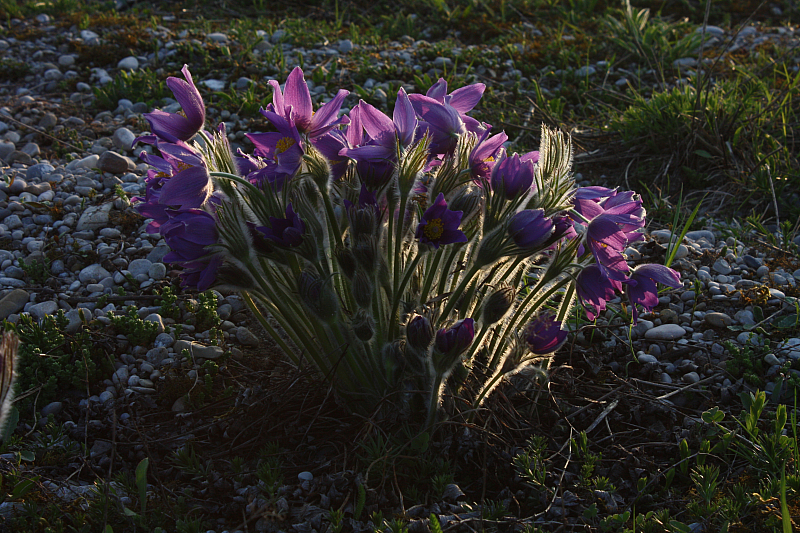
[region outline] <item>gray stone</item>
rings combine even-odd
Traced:
[[[164,332],[164,324],[161,316],[157,313],[151,313],[144,318],[145,321],[152,322],[157,325],[157,330],[159,334]]]
[[[103,456],[111,452],[113,446],[110,441],[100,440],[95,440],[94,444],[90,450],[90,457],[96,457]],[[102,400],[102,393],[100,396]]]
[[[14,143],[9,142],[0,140],[0,159],[4,160],[14,152],[16,148]]]
[[[81,159],[74,160],[70,162],[66,165],[66,170],[89,169],[97,168],[99,159],[99,155],[95,154],[91,154]]]
[[[340,53],[344,54],[348,53],[353,50],[354,46],[351,40],[347,39],[339,40],[337,48]]]
[[[7,216],[4,220],[4,223],[9,230],[13,230],[17,229],[22,228],[23,224],[22,221],[17,214]]]
[[[58,119],[54,113],[48,112],[43,115],[38,124],[39,128],[47,130],[51,129],[58,124]]]
[[[19,150],[15,150],[4,159],[6,163],[10,165],[14,163],[20,163],[24,165],[29,165],[33,164],[33,160],[31,156],[24,152]]]
[[[215,43],[224,44],[228,42],[228,37],[225,33],[216,32],[214,33],[210,33],[205,36],[207,40]]]
[[[720,328],[730,326],[733,322],[732,318],[725,313],[715,312],[710,312],[705,315],[705,322],[711,326]]]
[[[51,173],[55,170],[51,164],[47,163],[39,163],[29,167],[26,172],[26,179],[30,180],[35,179],[41,179],[42,177]]]
[[[63,408],[63,403],[58,401],[50,403],[41,409],[41,414],[43,417],[47,417],[52,414],[55,415],[61,412]]]
[[[752,311],[746,310],[739,310],[734,316],[735,320],[740,324],[744,326],[750,326],[756,324]]]
[[[66,333],[72,334],[76,333],[84,322],[89,322],[93,317],[92,313],[90,310],[82,308],[73,308],[66,312],[65,316],[69,321],[65,329]]]
[[[225,81],[214,79],[202,80],[201,83],[209,89],[213,91],[224,91],[227,85]]]
[[[128,268],[127,268],[133,277],[136,277],[140,275],[147,275],[150,268],[152,264],[149,260],[140,258],[141,259],[135,259],[129,263]]]
[[[772,353],[769,353],[764,356],[764,362],[771,366],[776,365],[780,365],[781,361]]]
[[[312,473],[307,471],[303,471],[305,472],[300,472],[298,475],[298,479],[301,481],[311,481],[315,478],[314,477]]]
[[[109,214],[113,206],[113,202],[108,202],[101,205],[97,205],[89,206],[82,214],[75,227],[76,231],[92,230],[97,230],[109,226]]]
[[[165,265],[162,262],[152,263],[152,264],[148,271],[148,276],[154,280],[161,280],[165,278],[167,270]]]
[[[154,348],[147,351],[145,355],[145,359],[150,363],[156,366],[160,365],[163,360],[169,356],[166,346],[160,346]]]
[[[722,258],[718,258],[712,267],[714,271],[718,273],[723,275],[727,275],[731,273],[732,269],[729,264],[726,260]]]
[[[12,314],[17,313],[22,310],[31,297],[24,289],[14,289],[1,299],[0,300],[0,320],[7,319]]]
[[[112,378],[112,382],[122,384],[126,384],[129,377],[129,372],[128,367],[123,365],[113,374]]]
[[[666,341],[676,340],[684,336],[686,332],[683,327],[676,324],[663,324],[645,332],[645,337],[647,340]]]
[[[245,327],[239,327],[236,332],[236,337],[239,342],[243,345],[248,346],[257,346],[260,344],[260,340],[250,330]]]
[[[186,405],[185,398],[183,397],[179,397],[181,398],[176,399],[171,408],[172,412],[182,412],[186,411]]]
[[[689,372],[683,375],[682,379],[685,383],[690,384],[696,383],[700,381],[700,377],[698,373],[693,371],[694,372]]]
[[[99,398],[100,402],[104,404],[108,402],[109,401],[114,399],[114,394],[110,391],[106,390],[99,394]]]
[[[749,268],[753,269],[757,269],[763,265],[763,260],[759,258],[756,258],[750,255],[746,254],[742,257],[744,264]]]
[[[658,359],[654,356],[650,354],[641,353],[637,355],[637,358],[640,364],[653,363],[657,363]]]
[[[156,338],[153,345],[157,348],[162,348],[160,347],[166,348],[170,347],[176,342],[173,336],[167,333],[160,333]]]
[[[136,138],[135,134],[125,127],[116,129],[112,137],[113,144],[120,150],[131,151],[133,148],[133,143]]]
[[[118,62],[117,67],[122,70],[128,70],[133,71],[139,69],[139,62],[137,58],[133,56],[128,56]]]
[[[96,283],[110,276],[109,272],[99,264],[92,264],[82,269],[79,274],[78,278],[82,284]]]
[[[40,320],[46,316],[55,313],[58,309],[58,305],[55,301],[50,300],[31,305],[28,310],[32,317],[37,318],[35,319]]]
[[[711,231],[707,230],[697,230],[695,231],[690,231],[686,233],[685,237],[692,241],[697,241],[701,239],[706,239],[709,243],[714,244],[716,243],[716,238],[715,234]]]
[[[134,169],[136,166],[134,162],[129,158],[112,151],[105,151],[100,156],[97,164],[97,168],[102,171],[114,174],[122,174]]]

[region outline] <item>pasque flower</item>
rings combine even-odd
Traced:
[[[151,199],[163,205],[184,208],[199,208],[206,204],[214,191],[213,184],[206,163],[200,154],[182,140],[174,143],[159,141],[157,137],[151,135],[140,137],[136,141],[154,145],[160,153],[161,157],[141,151],[140,158],[150,165],[154,166],[156,171],[153,175],[148,177],[148,183],[152,183]]]
[[[349,91],[339,90],[334,98],[320,107],[315,113],[314,111],[310,93],[301,68],[296,66],[288,76],[283,92],[277,80],[270,80],[269,84],[273,87],[273,103],[268,105],[266,111],[261,112],[274,124],[273,119],[268,115],[269,111],[294,124],[298,131],[307,134],[310,139],[324,134],[340,124],[347,124],[347,117],[337,117],[343,102]]]
[[[299,246],[303,242],[303,237],[306,227],[299,215],[295,213],[290,202],[287,206],[285,212],[286,216],[282,218],[270,217],[270,227],[257,226],[256,230],[263,234],[267,238],[281,246],[287,248]]]
[[[168,142],[189,141],[202,129],[206,119],[205,107],[202,98],[193,81],[187,65],[183,66],[182,72],[186,81],[173,77],[168,77],[166,84],[173,93],[176,99],[181,106],[183,114],[169,113],[159,110],[144,114],[145,119],[149,122],[152,132]]]
[[[524,250],[534,249],[539,247],[545,243],[552,235],[555,227],[553,222],[550,218],[546,217],[543,209],[526,209],[515,214],[511,219],[508,226],[508,233],[517,247]]]
[[[475,333],[474,328],[474,321],[471,317],[458,321],[449,328],[444,328],[437,331],[434,344],[435,349],[438,353],[446,355],[455,356],[459,355],[465,351],[473,341]]]
[[[596,217],[588,224],[586,232],[586,240],[589,247],[604,275],[615,280],[620,281],[627,279],[628,265],[622,253],[628,242],[627,236],[620,228],[617,222],[621,220],[626,220],[623,215],[610,215],[605,213]]]
[[[294,123],[274,113],[268,111],[263,112],[278,131],[272,132],[247,134],[248,138],[252,141],[255,147],[254,154],[263,160],[265,167],[247,176],[250,180],[261,185],[269,184],[280,190],[285,182],[296,174],[300,167],[304,151],[303,143],[298,130]]]
[[[552,353],[559,349],[566,342],[567,336],[567,332],[561,329],[561,322],[555,319],[555,314],[546,311],[541,313],[525,327],[522,336],[528,348],[533,354],[540,355],[544,355]]]
[[[19,341],[18,335],[11,331],[4,331],[0,340],[0,429],[4,427],[5,420],[10,410],[13,397],[13,388],[16,376],[15,371]]]
[[[424,213],[416,231],[416,237],[420,242],[431,244],[435,249],[442,245],[468,241],[467,236],[458,228],[460,224],[463,213],[459,211],[452,211],[448,209],[443,193],[439,193],[435,201]]]
[[[214,253],[211,247],[219,243],[219,235],[216,228],[216,219],[211,213],[198,209],[187,209],[171,213],[168,220],[161,226],[160,231],[171,251],[164,256],[164,262],[179,263],[184,269],[181,275],[183,285],[194,287],[202,291],[207,289],[214,283],[217,271],[222,262],[222,257]]]
[[[491,174],[491,186],[493,190],[503,195],[506,199],[511,201],[516,199],[529,193],[533,182],[534,170],[534,162],[529,160],[525,161],[521,161],[519,154],[515,154],[509,157],[503,156],[493,166]]]
[[[640,305],[647,311],[652,310],[658,303],[658,297],[657,282],[675,288],[681,288],[680,274],[674,270],[663,265],[655,264],[644,264],[638,266],[631,271],[630,278],[625,284],[625,292],[631,304],[634,323],[638,322],[638,311],[636,305]]]
[[[601,311],[605,310],[607,301],[613,299],[616,293],[622,290],[622,283],[616,280],[606,277],[604,273],[598,265],[591,264],[585,267],[578,275],[576,279],[576,284],[577,294],[585,310],[589,320],[593,320],[598,316]]]

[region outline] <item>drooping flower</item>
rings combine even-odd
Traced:
[[[189,141],[202,129],[205,122],[205,107],[202,98],[193,81],[187,65],[183,66],[182,72],[186,80],[168,76],[166,83],[180,105],[182,109],[182,114],[169,113],[159,110],[144,114],[145,119],[149,122],[152,132],[164,140],[173,143],[179,141]]]
[[[455,323],[452,327],[440,329],[436,334],[434,345],[436,351],[441,354],[453,356],[461,355],[470,345],[474,337],[474,320],[471,318],[466,318]]]
[[[675,288],[681,288],[680,274],[676,271],[663,265],[655,264],[644,264],[636,267],[630,272],[630,278],[625,285],[625,292],[631,304],[634,323],[638,322],[638,312],[636,304],[640,304],[646,311],[652,310],[658,303],[658,297],[657,282]]]
[[[467,242],[467,237],[459,228],[463,213],[460,211],[452,211],[448,209],[443,193],[440,192],[433,204],[426,210],[421,219],[416,231],[416,237],[420,242],[429,244],[438,249],[438,246],[460,242]]]
[[[478,137],[475,145],[471,151],[468,157],[470,171],[472,178],[480,183],[482,179],[487,179],[491,175],[492,169],[503,152],[503,144],[508,138],[504,131],[489,138],[490,127],[487,127]]]
[[[278,132],[254,133],[245,134],[255,145],[254,154],[264,160],[265,164],[264,168],[250,175],[249,179],[260,184],[269,184],[280,190],[285,182],[293,177],[300,168],[304,151],[303,143],[298,130],[293,123],[274,113],[266,111],[265,115],[276,128]]]
[[[298,131],[307,134],[310,139],[324,134],[340,124],[347,124],[347,116],[337,117],[343,102],[349,91],[340,89],[335,97],[314,112],[310,93],[301,68],[296,66],[288,77],[282,92],[279,83],[275,80],[270,80],[269,84],[273,87],[273,103],[268,105],[266,111],[261,111],[272,123],[272,120],[266,113],[271,112],[294,124]]]
[[[434,338],[434,331],[429,319],[422,315],[417,315],[410,320],[406,326],[406,341],[409,346],[419,351],[424,352],[428,350]]]
[[[508,233],[517,247],[523,250],[532,250],[541,247],[552,235],[555,227],[553,222],[550,218],[546,217],[543,209],[526,209],[515,214],[511,219],[508,225]]]
[[[538,314],[536,318],[527,324],[523,332],[522,336],[528,348],[533,354],[540,355],[546,355],[554,352],[560,348],[566,341],[568,332],[561,329],[561,322],[555,319],[555,315],[549,312],[545,311]]]
[[[628,242],[627,237],[616,222],[622,215],[613,215],[603,214],[596,217],[588,224],[586,232],[586,242],[600,268],[607,277],[620,281],[627,279],[627,273],[630,269],[622,253]]]
[[[594,320],[601,311],[605,310],[607,301],[613,299],[616,293],[622,291],[622,283],[616,280],[608,278],[603,272],[598,265],[593,264],[583,268],[576,278],[576,284],[577,294],[585,310],[589,320]]]
[[[440,78],[435,84],[430,87],[425,96],[417,94],[408,95],[418,114],[421,114],[417,106],[418,102],[425,98],[429,98],[441,104],[445,104],[455,110],[460,116],[462,121],[465,125],[467,131],[478,133],[482,132],[482,126],[477,120],[467,115],[479,102],[485,89],[485,85],[481,83],[472,84],[455,90],[449,94],[447,92],[448,88],[446,80]]]
[[[209,248],[219,243],[219,235],[216,228],[216,219],[211,213],[198,209],[187,209],[171,212],[169,218],[160,228],[161,234],[171,250],[164,257],[164,262],[178,263],[185,269],[181,275],[183,285],[195,287],[202,291],[207,289],[214,283],[217,271],[222,262],[222,257]]]
[[[468,130],[462,117],[457,110],[447,104],[440,103],[432,98],[420,95],[410,95],[409,97],[417,114],[420,118],[419,125],[419,137],[427,131],[431,138],[430,153],[436,155],[451,154],[455,149],[460,136],[466,134]]]
[[[498,193],[503,195],[507,200],[512,201],[517,199],[529,193],[533,182],[534,170],[535,163],[529,159],[523,162],[518,154],[514,154],[509,157],[501,157],[494,165],[492,169],[490,182],[492,189]]]
[[[263,234],[267,238],[273,241],[279,245],[287,248],[299,246],[303,241],[303,235],[306,228],[305,224],[299,216],[294,211],[290,202],[286,207],[284,218],[270,217],[270,226],[257,226],[256,230]]]
[[[142,152],[140,158],[154,167],[152,175],[148,170],[148,183],[152,183],[153,187],[150,199],[166,206],[172,206],[182,208],[199,208],[206,204],[214,190],[212,181],[206,164],[202,157],[192,148],[181,140],[174,143],[160,142],[155,135],[139,137],[136,141],[154,145],[161,155],[159,156]]]

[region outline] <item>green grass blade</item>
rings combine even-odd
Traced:
[[[673,245],[672,242],[669,249],[669,253],[665,262],[665,266],[670,267],[673,261],[679,247],[683,239],[688,232],[690,227],[694,220],[705,197],[705,195],[698,203],[684,225],[679,237]],[[682,202],[679,201],[678,207],[676,209],[676,218],[674,219],[677,223],[677,218],[680,208]],[[673,225],[674,228],[677,225]]]

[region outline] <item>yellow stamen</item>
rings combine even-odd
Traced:
[[[438,239],[442,236],[444,229],[444,224],[440,218],[430,219],[426,224],[423,229],[423,233],[429,240],[434,241]]]
[[[294,139],[290,137],[284,137],[279,140],[276,144],[276,155],[286,152],[288,150],[296,143]]]

